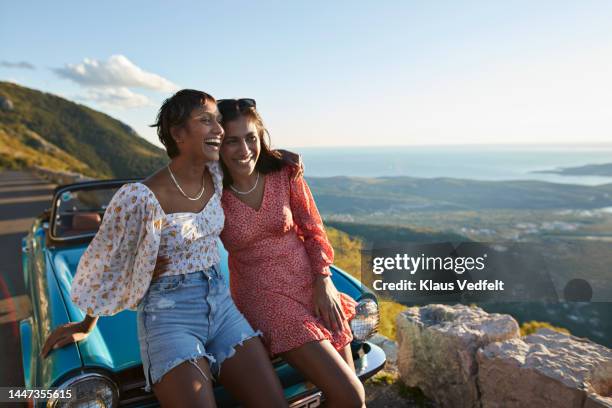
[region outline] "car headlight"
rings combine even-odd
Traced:
[[[59,399],[54,398],[48,399],[47,406],[51,408],[79,408],[83,407],[100,408],[113,408],[118,406],[118,390],[116,385],[107,377],[101,374],[95,373],[85,373],[69,379],[60,385],[58,389],[66,391],[63,395],[67,396],[66,393],[70,389],[70,398]]]
[[[362,342],[366,340],[376,332],[379,322],[379,311],[377,303],[371,299],[367,298],[361,300],[356,307],[356,316],[349,322],[353,333],[353,336],[356,341]]]

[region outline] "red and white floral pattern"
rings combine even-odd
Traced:
[[[339,350],[352,340],[352,334],[347,323],[342,330],[332,332],[323,325],[322,321],[314,316],[313,297],[313,283],[317,274],[330,275],[329,266],[333,260],[333,250],[326,236],[322,221],[309,188],[303,178],[292,180],[290,167],[265,175],[264,197],[258,211],[243,203],[228,190],[224,191],[222,203],[226,216],[226,223],[221,238],[229,254],[230,280],[232,295],[238,307],[254,328],[263,331],[264,342],[272,355],[294,349],[308,342],[327,339]],[[343,294],[339,294],[342,307],[348,319],[355,315],[355,301]]]

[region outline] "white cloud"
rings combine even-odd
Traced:
[[[105,88],[93,88],[88,90],[85,95],[79,96],[78,99],[93,102],[107,108],[135,108],[154,105],[146,96],[132,92],[127,87],[107,87]]]
[[[123,55],[113,55],[106,61],[85,58],[82,63],[74,64],[67,64],[63,67],[52,70],[61,77],[71,80],[82,86],[86,89],[86,93],[77,97],[81,100],[92,102],[106,108],[135,108],[154,105],[149,98],[144,95],[134,92],[129,88],[147,89],[166,93],[173,92],[179,89],[178,85],[159,75],[144,70],[133,63]]]
[[[106,61],[101,61],[85,58],[82,63],[74,64],[68,64],[62,68],[57,68],[53,71],[60,76],[73,81],[85,87],[109,87],[117,89],[121,87],[126,88],[137,88],[148,89],[163,92],[173,92],[179,89],[177,85],[161,76],[144,70],[133,63],[129,59],[123,55],[113,55]]]

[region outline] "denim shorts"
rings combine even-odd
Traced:
[[[200,358],[207,358],[214,376],[218,376],[224,360],[234,355],[236,346],[241,345],[245,340],[262,334],[254,331],[243,315],[239,312],[231,298],[228,287],[217,266],[205,270],[181,275],[162,276],[152,281],[148,290],[138,307],[137,317],[139,342],[146,381],[146,390],[150,391],[153,384],[158,383],[165,374],[186,360],[194,364],[206,379],[208,379],[195,363]]]

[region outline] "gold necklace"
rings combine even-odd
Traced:
[[[241,191],[237,189],[232,185],[229,186],[234,192],[241,195],[245,195],[250,193],[253,191],[254,191],[258,184],[260,174],[258,171],[257,174],[256,181],[253,187],[247,191]]]
[[[180,186],[171,170],[170,165],[166,165],[171,178],[177,188],[182,195],[186,198],[192,201],[196,201],[200,199],[204,193],[205,191],[205,186],[204,177],[205,173],[203,173],[202,180],[202,188],[198,195],[197,196],[193,198],[187,195]]]

